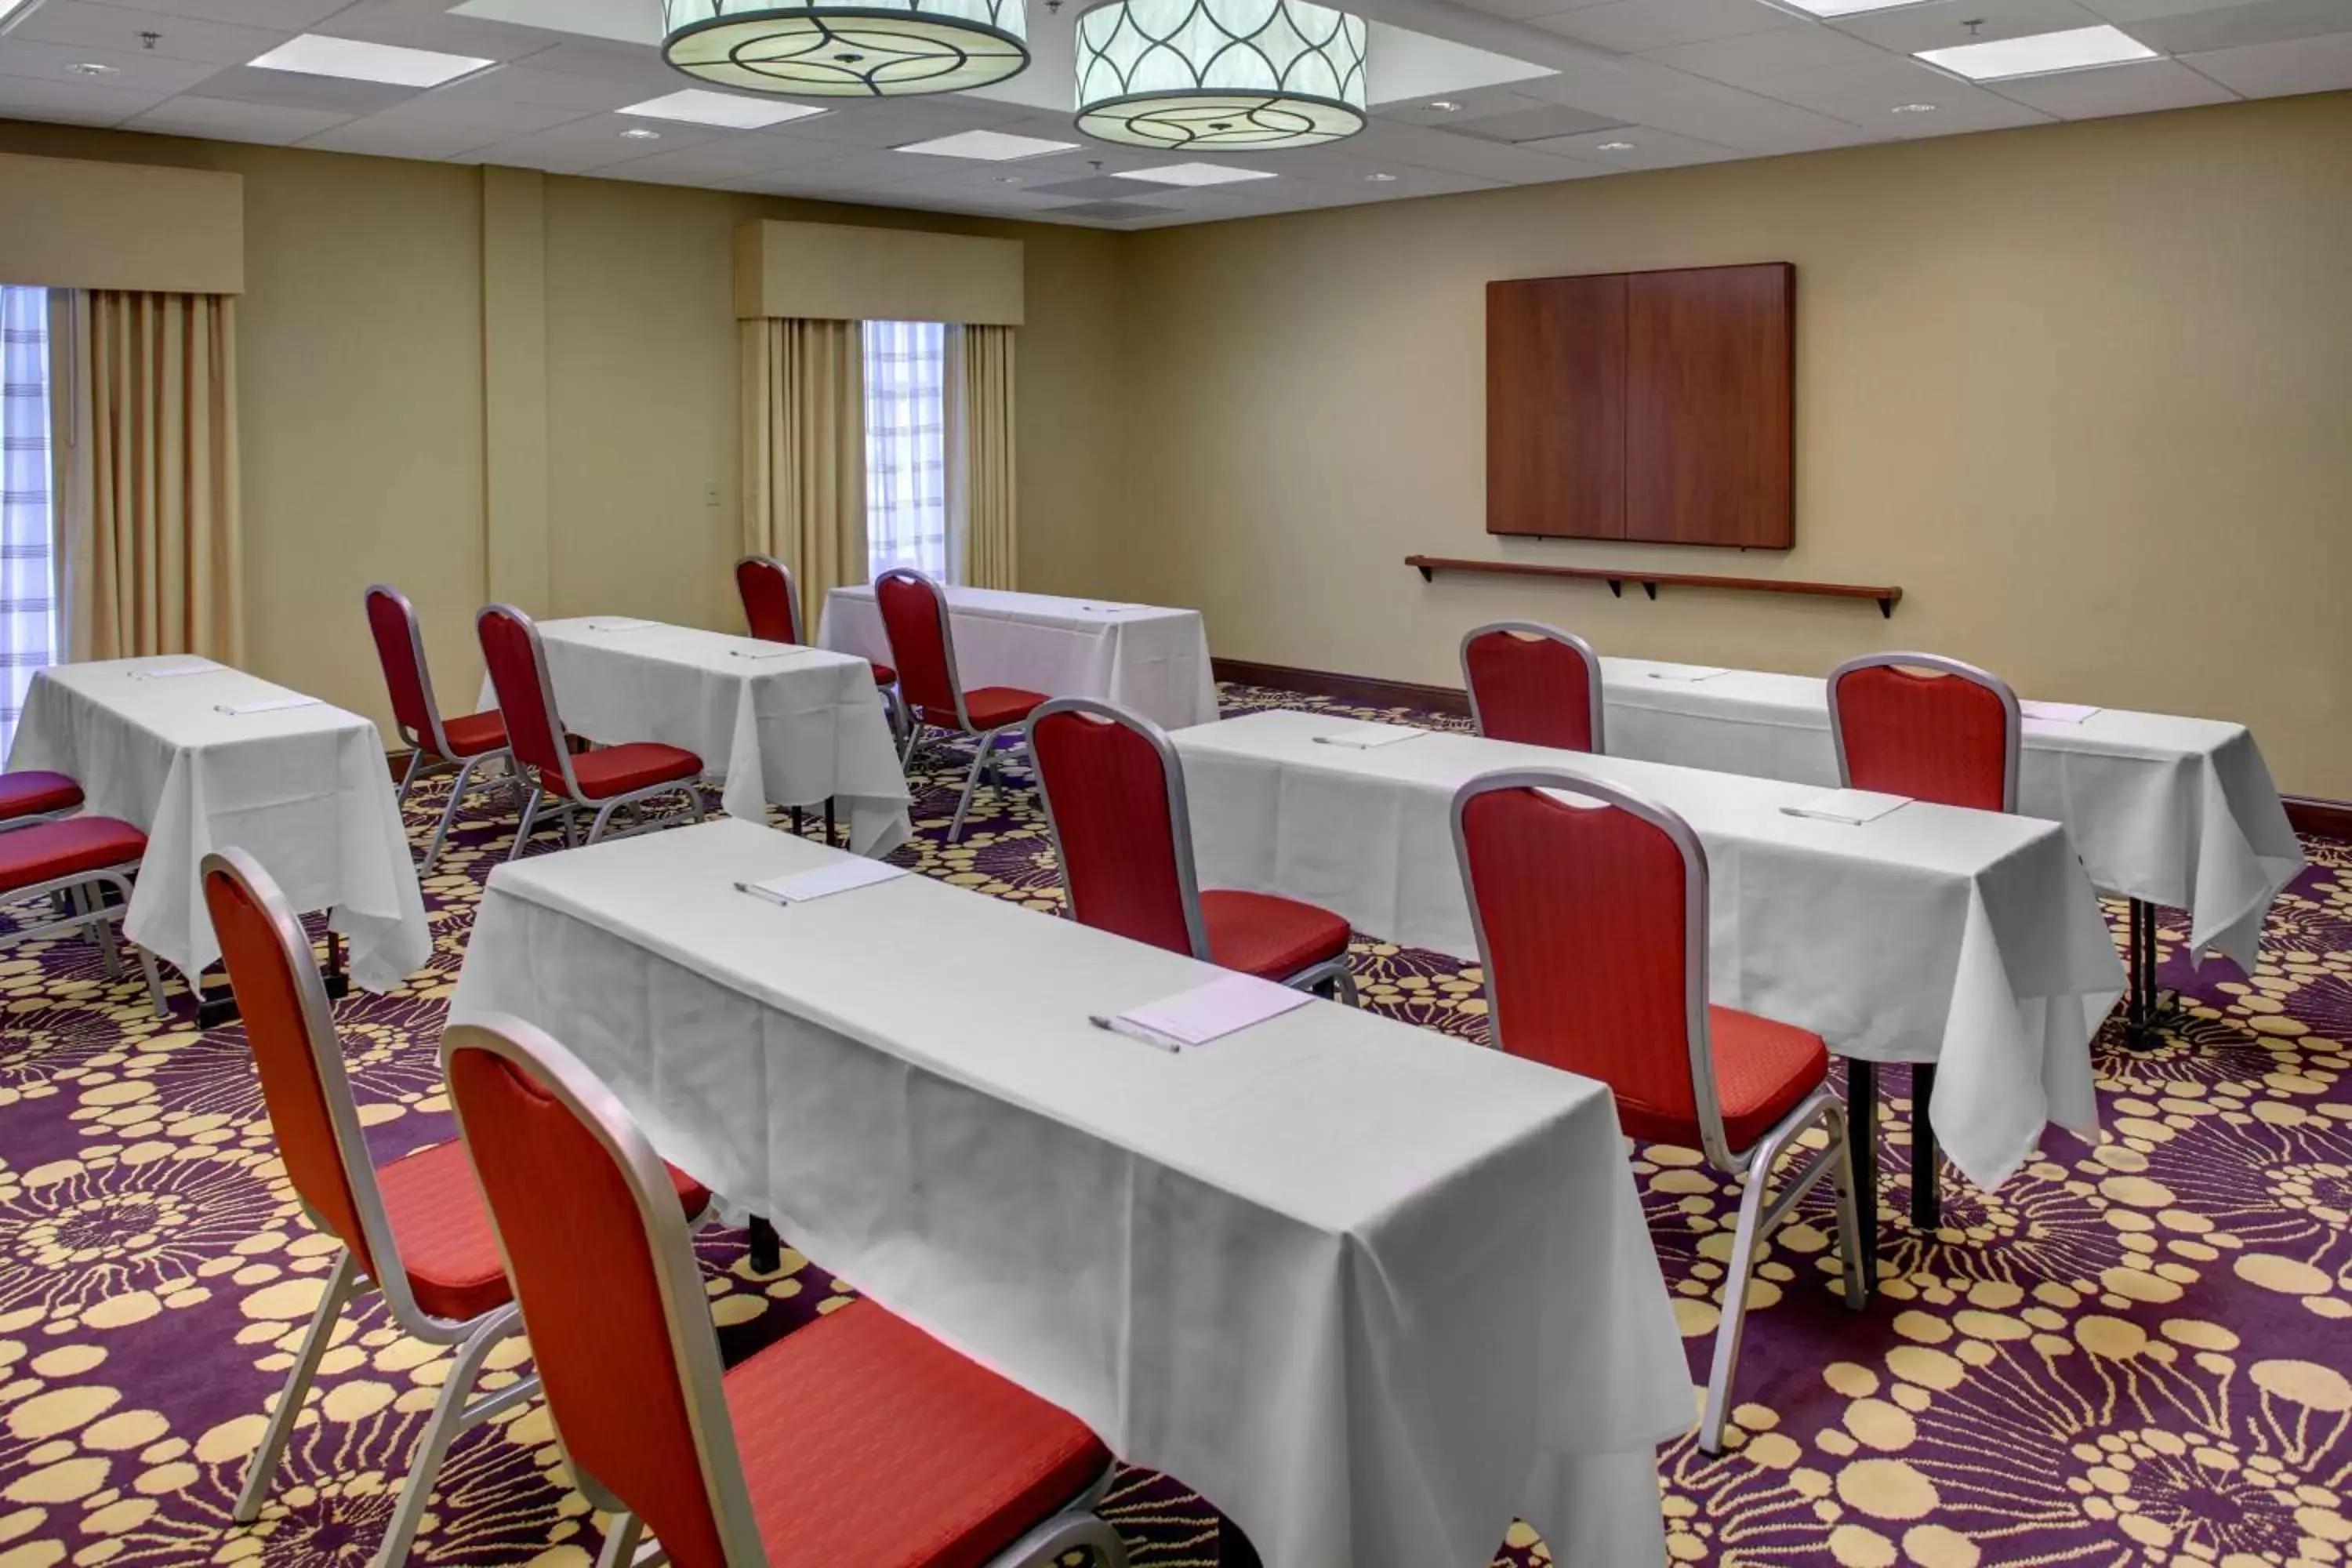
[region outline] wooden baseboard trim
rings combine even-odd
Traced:
[[[2291,825],[2299,832],[2340,838],[2352,838],[2352,803],[2292,795],[2283,797]]]
[[[1380,707],[1407,707],[1455,715],[1468,714],[1466,693],[1458,689],[1335,673],[1280,665],[1218,658],[1212,660],[1217,679],[1330,698],[1350,703]],[[2352,839],[2352,802],[2289,795],[2283,797],[2289,821],[2296,832]]]
[[[1337,699],[1349,703],[1380,707],[1406,707],[1465,717],[1469,710],[1466,693],[1459,689],[1391,680],[1250,661],[1213,658],[1213,670],[1217,679]]]

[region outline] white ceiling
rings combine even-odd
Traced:
[[[1826,23],[1761,0],[1363,0],[1352,7],[1381,23],[1370,44],[1373,120],[1360,135],[1323,148],[1213,158],[1280,174],[1235,185],[1179,190],[1110,176],[1181,158],[1088,142],[1070,126],[1070,32],[1087,0],[1027,0],[1034,65],[986,95],[825,103],[829,112],[767,131],[736,132],[622,118],[615,110],[691,85],[630,34],[656,35],[660,0],[36,0],[0,37],[0,116],[411,158],[477,163],[879,205],[1138,228],[2352,87],[2352,0],[1933,0]],[[1916,49],[2090,26],[2111,21],[2164,57],[2149,61],[1979,87],[1912,59]],[[499,60],[496,68],[428,92],[251,68],[244,63],[306,30]],[[1072,153],[1006,164],[895,153],[899,144],[979,127],[1086,144]],[[623,138],[630,127],[659,129],[658,142]],[[486,16],[561,20],[562,29]],[[1107,201],[1155,209],[1123,216]],[[1459,109],[1428,108],[1441,91]]]

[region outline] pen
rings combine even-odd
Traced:
[[[1146,1045],[1171,1055],[1181,1054],[1182,1048],[1179,1043],[1147,1033],[1138,1026],[1124,1026],[1115,1019],[1098,1015],[1088,1015],[1088,1022],[1096,1027]]]

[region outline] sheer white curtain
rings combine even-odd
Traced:
[[[46,289],[0,285],[0,755],[5,755],[33,672],[54,662],[60,644],[52,500],[49,373],[48,299]]]
[[[868,574],[908,565],[945,581],[952,577],[947,499],[945,326],[937,322],[868,321],[864,325]]]

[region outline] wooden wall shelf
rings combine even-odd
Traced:
[[[1534,563],[1436,557],[1417,554],[1405,557],[1405,563],[1418,570],[1427,582],[1439,571],[1605,582],[1614,595],[1621,595],[1625,583],[1637,583],[1654,601],[1660,586],[1683,586],[1874,601],[1886,618],[1904,595],[1901,586],[1864,585],[1627,570],[1557,566]]]

